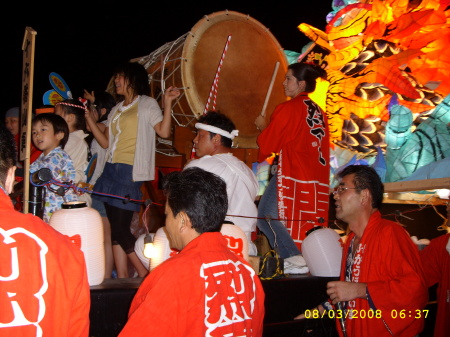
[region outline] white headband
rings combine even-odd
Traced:
[[[237,135],[238,137],[239,130],[234,130],[230,133],[224,130],[217,127],[201,123],[196,123],[195,126],[197,129],[201,129],[207,131],[218,134],[230,139],[234,139]]]

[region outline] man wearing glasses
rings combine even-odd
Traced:
[[[424,326],[425,306],[429,297],[418,250],[405,229],[396,222],[383,219],[379,210],[382,204],[384,188],[380,178],[373,168],[363,165],[350,165],[338,173],[339,185],[334,192],[336,217],[348,224],[349,234],[343,249],[340,280],[327,283],[328,302],[323,303],[316,308],[321,314],[326,310],[337,318],[337,328],[340,336],[414,336],[421,332]],[[296,317],[298,319],[306,318],[303,314]]]

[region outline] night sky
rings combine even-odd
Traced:
[[[226,10],[235,11],[252,17],[268,28],[285,50],[301,52],[302,47],[310,41],[297,27],[300,23],[307,23],[324,31],[326,24],[326,16],[332,9],[330,0],[317,0],[309,5],[303,0],[296,5],[280,2],[270,6],[254,1],[211,1],[208,5],[201,2],[180,2],[160,1],[156,4],[151,1],[122,1],[122,7],[113,2],[91,1],[88,5],[81,2],[66,3],[50,2],[46,5],[35,5],[27,6],[22,2],[12,6],[16,8],[8,12],[4,11],[1,26],[2,41],[1,58],[5,75],[0,110],[2,114],[11,107],[20,105],[22,73],[22,44],[26,27],[31,27],[37,32],[36,39],[33,110],[41,106],[43,93],[52,88],[48,79],[50,72],[55,72],[62,76],[70,88],[75,98],[83,95],[83,89],[94,90],[105,90],[115,66],[124,61],[147,55],[167,43],[175,40],[187,32],[206,15]]]

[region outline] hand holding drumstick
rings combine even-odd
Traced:
[[[267,127],[266,120],[265,121],[265,116],[261,115],[259,115],[255,120],[255,122],[254,122],[258,130],[262,131],[263,130]]]

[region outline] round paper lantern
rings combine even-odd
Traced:
[[[222,235],[224,236],[227,241],[227,244],[230,250],[237,254],[239,256],[243,257],[247,261],[249,261],[249,247],[248,240],[245,234],[241,228],[235,225],[231,224],[223,224],[221,230]]]
[[[332,228],[315,227],[319,229],[312,230],[302,243],[302,254],[310,271],[313,276],[330,277],[335,277],[340,275],[340,271],[342,255],[342,247],[339,235]]]
[[[105,273],[105,259],[104,244],[103,227],[101,217],[98,211],[86,206],[85,202],[76,201],[74,202],[63,203],[61,209],[54,212],[50,219],[49,224],[58,231],[68,237],[73,243],[79,247],[84,254],[87,270],[88,281],[90,286],[97,285],[103,282]]]
[[[167,236],[165,231],[165,227],[160,227],[156,232],[154,236],[154,241],[153,243],[156,250],[156,256],[150,259],[150,271],[157,267],[159,265],[173,255],[178,253],[178,251],[170,248],[170,243]]]
[[[248,261],[249,257],[248,253],[249,249],[248,241],[246,236],[242,229],[237,226],[230,224],[222,224],[221,232],[227,241],[227,244],[231,251],[242,257]],[[165,227],[160,227],[155,234],[153,243],[156,251],[155,256],[150,259],[150,271],[172,256],[178,254],[179,251],[171,248],[169,240],[165,231]]]

